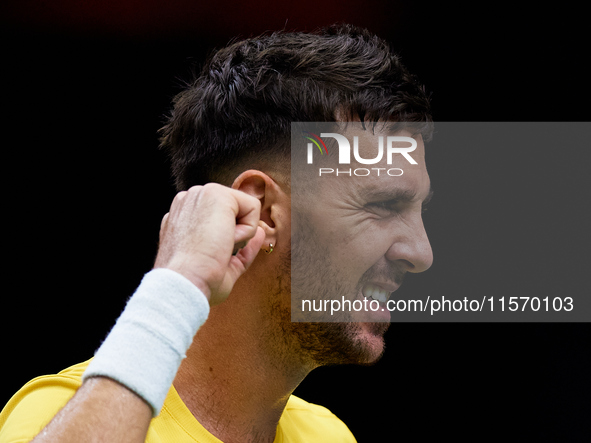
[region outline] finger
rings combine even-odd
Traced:
[[[238,251],[246,246],[247,242],[248,241],[240,241],[236,243],[235,243],[232,255],[236,255]]]
[[[246,246],[236,253],[236,258],[241,262],[245,269],[249,267],[255,259],[261,248],[265,238],[265,232],[262,227],[257,227],[255,234],[246,245]]]
[[[173,200],[173,205],[175,202],[179,203],[184,199],[185,199],[188,194],[188,191],[179,191],[175,196]],[[199,187],[194,187],[197,188]]]
[[[250,226],[252,230],[251,238],[255,234],[255,230],[258,225],[260,217],[261,205],[260,201],[256,198],[249,195],[241,191],[236,190],[232,190],[235,199],[238,204],[238,210],[236,214],[236,222],[237,226],[240,225]]]
[[[162,219],[160,229],[161,234],[164,231],[167,224],[170,213],[166,213]]]
[[[177,193],[172,201],[169,213],[178,213],[179,211],[182,207],[182,203],[186,198],[188,195],[188,191],[182,191],[178,193]]]
[[[257,227],[258,227],[258,222],[257,225],[253,226],[241,224],[237,224],[235,227],[234,236],[234,243],[237,245],[241,243],[243,248],[245,243],[255,236]]]

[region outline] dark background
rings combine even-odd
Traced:
[[[1,317],[3,383],[0,387],[0,404],[33,376],[57,371],[92,356],[155,256],[159,223],[174,196],[165,155],[157,150],[157,131],[173,97],[194,64],[235,36],[246,37],[277,29],[310,30],[339,21],[365,26],[391,42],[406,64],[431,90],[436,121],[589,121],[588,26],[585,9],[565,2],[528,5],[516,2],[430,3],[390,1],[305,1],[282,6],[274,2],[114,1],[24,1],[3,4],[1,13],[3,114],[3,299]],[[400,323],[389,328],[386,355],[374,368],[346,367],[316,369],[298,389],[297,395],[330,408],[348,424],[360,442],[411,435],[413,440],[440,438],[516,441],[588,441],[591,410],[590,324],[513,323]],[[436,194],[425,220],[435,254],[433,269],[406,282],[407,295],[415,289],[439,294],[477,291],[494,281],[521,286],[524,295],[536,295],[536,286],[552,284],[558,296],[586,293],[589,259],[590,150],[566,148],[566,160],[559,163],[554,155],[524,145],[519,168],[504,169],[503,156],[486,151],[461,156],[453,152],[428,152],[427,161]]]

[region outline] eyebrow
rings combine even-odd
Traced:
[[[373,199],[384,200],[393,200],[405,203],[410,203],[416,199],[417,193],[415,190],[402,188],[398,188],[394,190],[375,189],[367,191],[367,196]],[[428,194],[422,202],[423,206],[429,203],[432,198],[434,193],[433,189],[430,184]]]

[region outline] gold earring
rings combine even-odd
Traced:
[[[274,248],[273,244],[271,242],[269,245],[269,249],[265,250],[266,253],[269,254],[273,252]]]

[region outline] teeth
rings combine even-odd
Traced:
[[[362,290],[363,295],[367,298],[371,298],[380,302],[386,303],[391,293],[379,287],[374,285],[368,284],[363,287]]]

